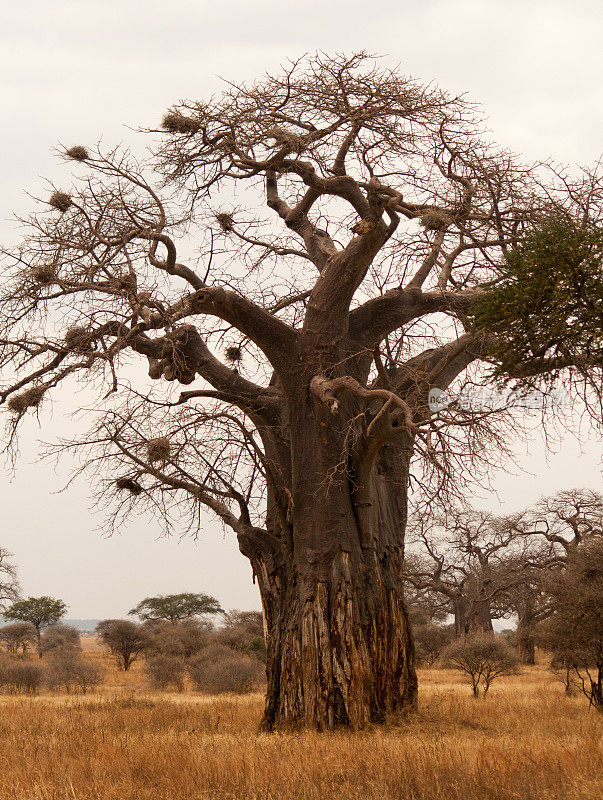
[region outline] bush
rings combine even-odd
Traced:
[[[253,691],[261,686],[265,677],[265,669],[262,663],[256,659],[243,656],[229,648],[219,645],[215,645],[208,648],[201,654],[188,662],[187,666],[190,677],[196,689],[209,694],[219,694],[229,692],[240,694],[248,693]]]
[[[36,693],[43,684],[45,671],[42,665],[31,661],[16,659],[14,660],[3,660],[0,664],[0,686],[3,691],[18,693]]]
[[[153,655],[161,655],[187,659],[199,654],[208,644],[211,634],[205,623],[195,620],[188,620],[181,622],[155,621],[145,624],[145,628],[149,632],[150,636],[148,651]]]
[[[232,610],[225,614],[224,625],[217,632],[217,638],[220,643],[242,654],[250,655],[265,662],[266,658],[266,650],[264,638],[263,613],[256,611],[246,611]]]
[[[78,690],[85,694],[99,685],[103,679],[103,670],[97,665],[85,660],[77,655],[63,652],[55,654],[48,662],[46,677],[46,683],[49,689],[62,689],[68,693]]]
[[[15,654],[20,650],[24,654],[29,647],[35,645],[37,641],[37,633],[35,627],[29,622],[19,622],[6,625],[0,628],[0,644],[7,648],[8,652]]]
[[[415,649],[416,657],[418,663],[430,667],[436,662],[442,653],[446,646],[450,643],[454,636],[454,632],[451,627],[445,627],[429,623],[418,625],[414,630]]]
[[[125,671],[129,670],[133,662],[148,648],[150,641],[149,633],[143,626],[124,620],[104,620],[98,623],[95,630],[101,641],[108,649],[115,658],[119,667]]]
[[[446,665],[464,672],[468,677],[471,683],[474,697],[478,697],[482,685],[485,697],[492,682],[498,677],[517,673],[518,656],[516,651],[501,639],[491,634],[480,634],[455,640],[443,650],[442,656]]]
[[[58,653],[77,655],[81,653],[82,649],[79,630],[71,626],[62,624],[59,624],[48,627],[41,638],[40,645],[40,654],[47,656]]]
[[[160,654],[147,660],[144,666],[144,672],[152,688],[157,689],[166,690],[171,688],[180,692],[184,690],[184,686],[185,664],[181,659],[173,656]]]

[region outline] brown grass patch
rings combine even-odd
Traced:
[[[0,800],[177,800],[385,800],[592,800],[601,796],[603,765],[600,748],[601,716],[589,710],[583,698],[568,698],[543,667],[527,668],[522,675],[501,679],[485,700],[473,700],[470,688],[451,670],[427,670],[420,672],[420,711],[395,724],[356,734],[259,734],[258,727],[262,710],[262,695],[207,697],[191,691],[171,694],[146,690],[141,664],[135,664],[129,673],[121,673],[95,649],[92,638],[85,648],[87,659],[104,663],[110,676],[98,693],[82,696],[40,695],[36,697],[2,696],[0,711]]]

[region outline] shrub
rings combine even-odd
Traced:
[[[429,623],[426,624],[419,625],[414,629],[415,649],[416,656],[418,664],[423,664],[430,667],[437,661],[445,648],[450,643],[454,636],[453,630],[449,627],[445,627]]]
[[[251,655],[265,662],[266,658],[266,651],[264,637],[263,617],[261,612],[255,611],[247,611],[231,610],[225,616],[223,627],[217,633],[218,642],[242,654]]]
[[[24,654],[29,647],[35,645],[37,638],[36,628],[30,622],[18,622],[12,624],[6,625],[0,628],[0,644],[4,646],[9,652],[15,654],[20,650]]]
[[[184,690],[184,686],[185,664],[181,659],[173,656],[160,654],[147,660],[144,666],[144,672],[152,688],[157,689],[166,690],[171,688],[180,692]]]
[[[218,645],[206,649],[202,654],[189,661],[187,666],[190,677],[196,689],[209,694],[219,694],[229,692],[241,694],[253,691],[262,685],[265,675],[265,669],[261,662],[254,658],[244,657],[229,648]]]
[[[75,689],[79,690],[84,694],[98,686],[103,681],[103,671],[99,666],[83,659],[76,653],[62,652],[58,651],[49,660],[46,675],[46,684],[51,689],[63,689],[69,694]]]
[[[40,654],[47,656],[57,653],[67,653],[75,655],[79,654],[82,650],[79,630],[69,625],[58,624],[49,627],[42,636],[40,642]]]
[[[45,671],[42,665],[31,661],[6,659],[0,662],[0,687],[5,691],[17,693],[36,693],[43,683]]]
[[[100,639],[115,658],[120,668],[127,672],[131,665],[149,645],[149,634],[141,625],[125,620],[104,620],[98,623],[95,630]]]
[[[206,623],[194,619],[180,622],[152,621],[146,623],[144,627],[150,633],[149,652],[153,655],[162,655],[188,659],[200,653],[208,644],[211,635]]]
[[[442,654],[445,664],[464,672],[468,677],[471,683],[474,697],[478,698],[481,685],[485,697],[492,682],[498,677],[517,673],[518,656],[515,650],[494,635],[479,634],[469,637],[465,637],[454,641],[446,647]]]

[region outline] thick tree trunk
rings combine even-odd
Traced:
[[[340,725],[358,728],[374,722],[382,722],[399,711],[416,706],[417,692],[413,643],[403,597],[402,566],[408,468],[410,449],[408,441],[385,446],[365,474],[342,462],[342,431],[330,432],[326,425],[317,425],[311,408],[303,418],[291,421],[292,458],[290,507],[287,514],[288,533],[280,537],[278,548],[250,555],[261,593],[267,627],[267,693],[263,728],[308,726],[328,730]]]
[[[339,725],[361,727],[372,722],[382,722],[396,711],[415,706],[417,690],[411,633],[401,593],[389,587],[386,576],[377,581],[371,570],[363,570],[352,579],[353,567],[344,552],[330,564],[331,578],[313,583],[308,574],[299,576],[279,574],[258,576],[263,598],[267,596],[272,615],[268,612],[268,687],[263,725],[269,730],[277,725],[307,725],[322,729],[331,729]]]
[[[519,607],[518,615],[517,636],[517,645],[521,663],[527,665],[535,665],[535,652],[534,627],[536,616],[533,600],[528,596]]]
[[[535,645],[533,633],[531,626],[523,625],[520,620],[517,629],[517,647],[521,663],[525,665],[535,665]]]

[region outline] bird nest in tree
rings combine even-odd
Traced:
[[[49,200],[49,205],[63,213],[65,213],[69,209],[72,204],[72,201],[70,195],[62,191],[56,190],[51,196]]]
[[[198,132],[201,126],[199,121],[175,111],[169,111],[164,116],[162,120],[162,127],[167,131],[171,133],[192,134]]]
[[[41,386],[34,386],[19,394],[12,395],[7,402],[9,410],[22,415],[28,408],[37,408],[42,400],[45,392],[45,388]]]
[[[289,149],[294,152],[300,153],[306,148],[306,142],[304,137],[287,130],[280,127],[273,127],[265,134],[269,137],[273,138],[278,145],[287,147]]]
[[[34,281],[40,285],[44,286],[54,284],[57,280],[57,272],[55,267],[50,264],[42,264],[36,266],[31,269],[31,276]]]
[[[143,488],[140,483],[135,480],[131,478],[123,477],[119,477],[115,482],[116,487],[120,490],[128,491],[133,495],[137,496],[143,492]]]
[[[216,220],[220,226],[221,230],[226,233],[232,231],[234,222],[233,215],[225,212],[220,213],[216,214]]]
[[[85,352],[90,350],[91,344],[89,338],[89,332],[86,328],[78,326],[71,326],[66,330],[64,337],[64,343],[69,350],[80,352]]]
[[[109,281],[110,286],[115,290],[121,292],[132,292],[136,290],[136,277],[128,272],[123,274],[113,276]]]
[[[421,214],[420,219],[420,224],[425,228],[429,230],[439,230],[446,227],[451,224],[453,220],[451,216],[445,212],[434,209],[429,209]]]
[[[240,346],[228,346],[225,351],[225,356],[227,360],[231,363],[237,363],[241,362],[242,358],[242,350]]]
[[[170,443],[168,437],[162,436],[164,437],[159,437],[148,440],[147,445],[147,457],[149,462],[159,462],[166,461],[170,455]]]
[[[71,159],[77,161],[81,162],[86,161],[89,157],[89,152],[85,147],[80,145],[76,145],[66,150],[65,155]]]

